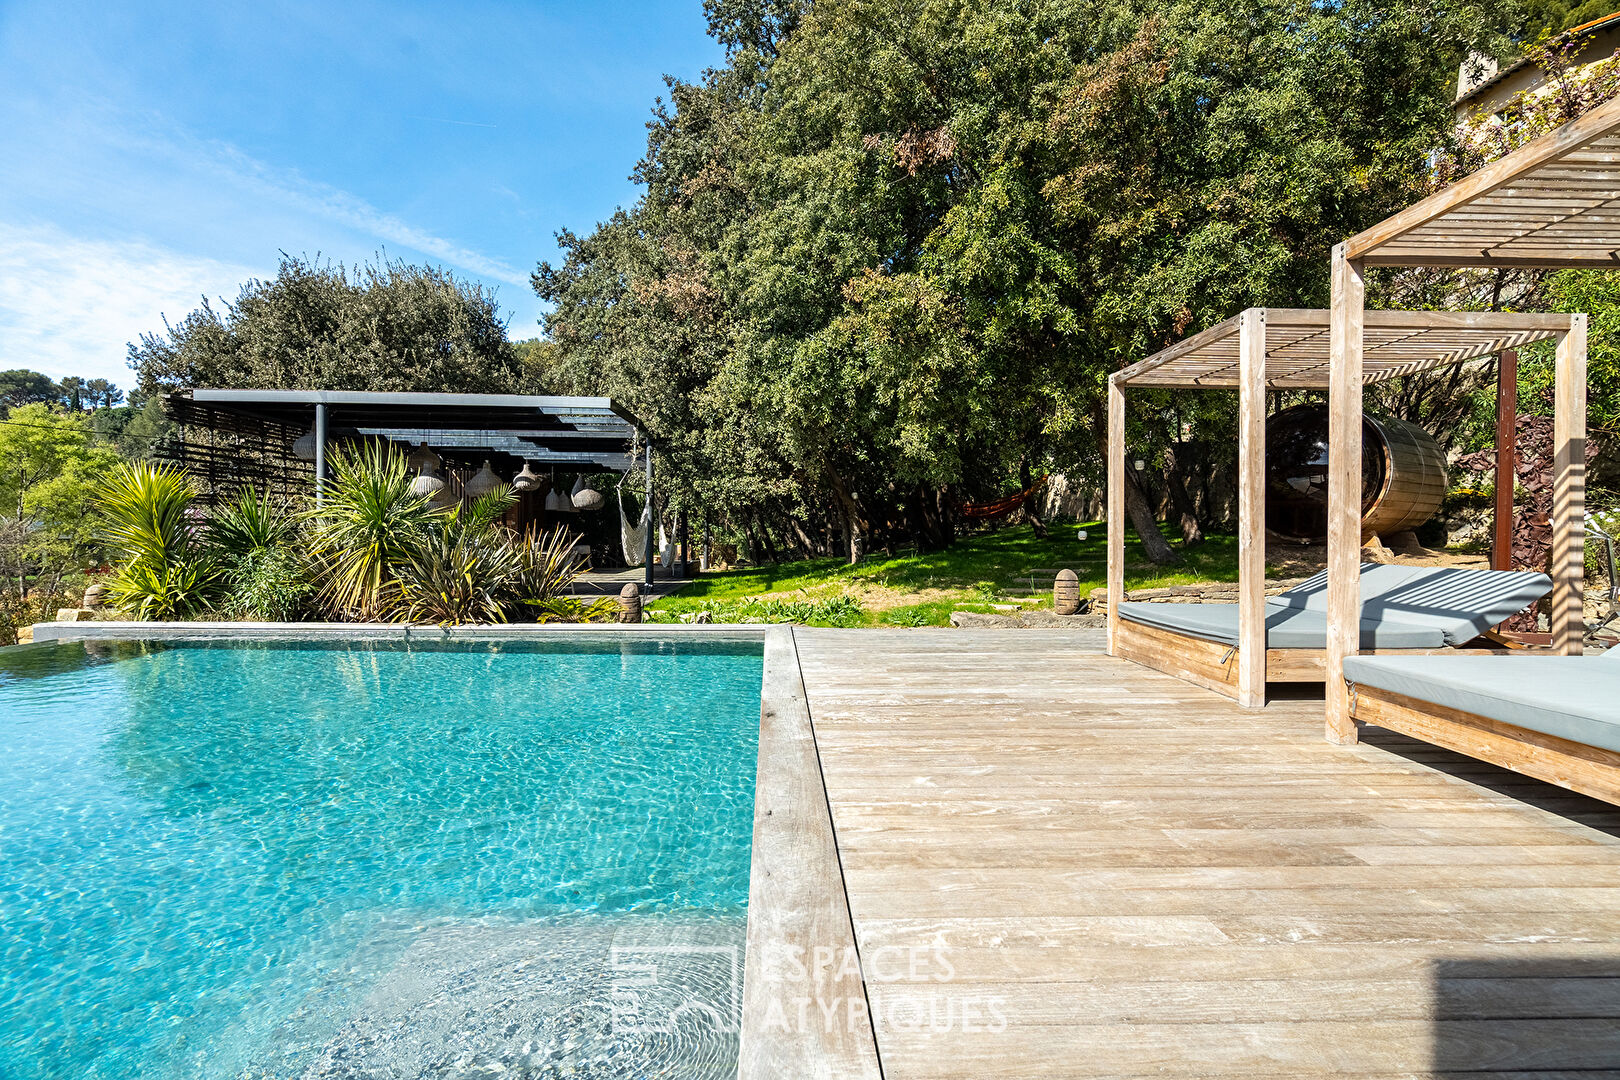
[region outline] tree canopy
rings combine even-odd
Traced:
[[[184,387],[205,387],[486,392],[510,392],[520,373],[493,295],[481,284],[463,280],[442,269],[387,260],[354,268],[285,255],[273,280],[251,280],[221,313],[208,301],[163,332],[146,334],[128,349],[142,395]]]
[[[804,529],[945,543],[957,501],[996,494],[1045,470],[1097,475],[1105,376],[1122,364],[1251,304],[1316,305],[1326,300],[1329,247],[1415,198],[1425,181],[1425,153],[1445,139],[1458,61],[1506,21],[1495,0],[1436,5],[1397,0],[1213,4],[1119,0],[707,0],[711,29],[727,48],[727,62],[695,84],[672,80],[649,125],[648,151],[634,172],[645,194],[587,235],[562,232],[563,265],[540,264],[532,282],[552,307],[544,326],[557,351],[547,366],[567,388],[621,397],[653,428],[688,508],[726,513],[747,528],[813,547]],[[1222,422],[1208,401],[1139,409],[1135,436],[1163,448],[1193,429],[1218,437]]]

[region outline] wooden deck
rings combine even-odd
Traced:
[[[1209,1076],[1620,1076],[1620,811],[1375,729],[1356,747],[1324,742],[1321,701],[1282,702],[1260,712],[1102,652],[1099,634],[1058,631],[794,631],[885,1078]]]

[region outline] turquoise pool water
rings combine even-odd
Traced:
[[[492,1075],[724,1075],[734,1043],[680,1031],[637,1037],[611,1031],[601,1004],[616,995],[620,948],[699,942],[700,982],[730,979],[710,961],[740,947],[747,893],[762,654],[754,643],[195,644],[87,643],[0,650],[0,1078],[317,1076]]]

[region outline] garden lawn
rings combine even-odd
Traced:
[[[1012,603],[1025,610],[1051,607],[1050,575],[1037,578],[1032,592],[1029,572],[1070,568],[1079,576],[1081,596],[1105,585],[1106,529],[1101,523],[1052,525],[1047,539],[1038,539],[1027,525],[966,536],[944,551],[887,556],[879,551],[854,567],[836,559],[816,559],[702,575],[677,595],[660,599],[649,606],[649,618],[666,622],[706,610],[714,622],[743,620],[794,621],[820,626],[947,625],[952,610],[991,612]],[[1194,548],[1176,547],[1184,562],[1176,567],[1158,567],[1147,560],[1130,532],[1126,549],[1126,586],[1131,589],[1236,579],[1236,537],[1217,534]]]

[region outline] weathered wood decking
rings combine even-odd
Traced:
[[[796,639],[885,1078],[939,1077],[1434,1075],[1620,1075],[1620,811],[1396,736],[1370,732],[1361,746],[1331,746],[1322,739],[1322,702],[1281,703],[1259,712],[1101,652],[1098,635],[1032,631],[799,631]]]

